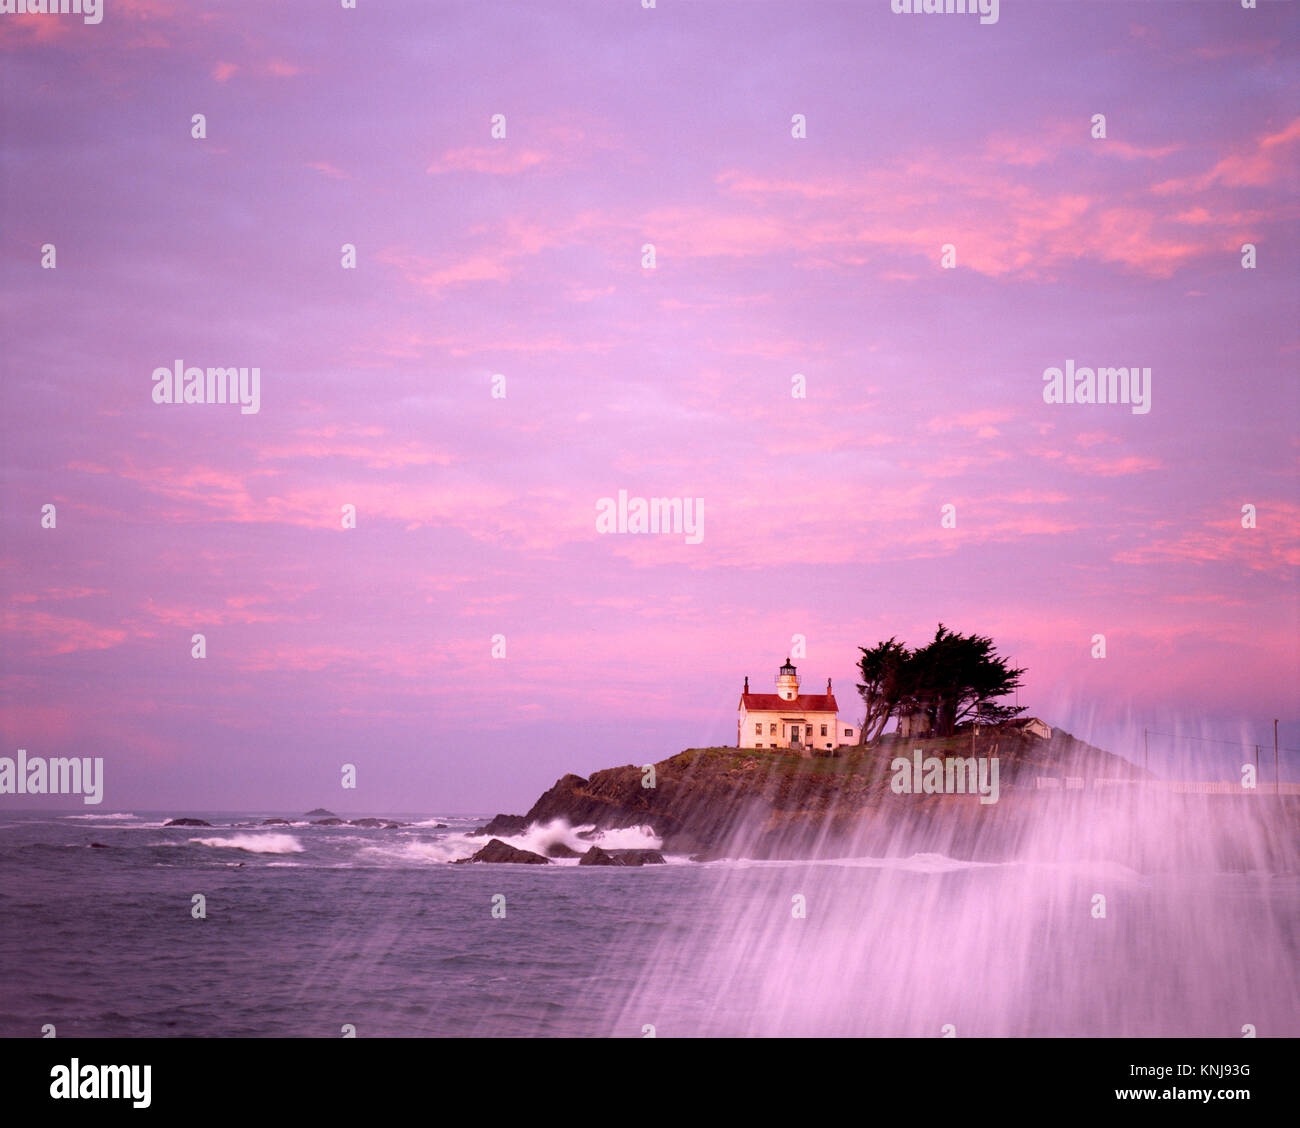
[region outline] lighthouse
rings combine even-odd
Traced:
[[[778,690],[778,696],[784,701],[793,701],[798,697],[800,681],[795,667],[788,656],[786,663],[780,667],[776,682]]]
[[[775,677],[777,693],[754,693],[750,691],[749,678],[745,677],[739,703],[737,723],[737,747],[762,748],[789,750],[799,755],[837,755],[839,748],[853,743],[858,734],[857,726],[839,721],[837,704],[828,677],[825,694],[803,695],[800,691],[800,680],[796,668],[788,658]]]

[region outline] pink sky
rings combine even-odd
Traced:
[[[815,689],[832,676],[845,718],[861,715],[852,680],[857,649],[891,635],[920,644],[937,624],[992,635],[1029,673],[1019,699],[1033,713],[1116,752],[1139,755],[1143,727],[1226,740],[1300,746],[1297,193],[1300,117],[1294,5],[1003,3],[995,26],[958,16],[894,16],[887,0],[857,3],[591,2],[313,5],[106,0],[105,19],[0,16],[2,317],[0,754],[105,756],[107,811],[166,806],[478,811],[521,809],[563,772],[660,759],[690,745],[733,742],[741,678],[766,690],[797,633],[808,639],[800,670]],[[260,367],[261,409],[153,403],[151,372],[176,362]],[[704,499],[704,538],[596,534],[596,500],[618,493]],[[1042,372],[1065,364],[1150,367],[1153,407],[1044,404]],[[1189,772],[1234,775],[1239,753],[1227,751]],[[358,765],[358,791],[340,792],[340,764]],[[1165,741],[1171,771],[1197,745]],[[357,246],[358,269],[340,269],[342,244]],[[192,633],[206,634],[207,659],[190,658]],[[1257,269],[1241,269],[1244,242],[1258,246]],[[341,505],[357,506],[357,529],[341,529]],[[1107,139],[1091,138],[1092,114],[1106,114]]]

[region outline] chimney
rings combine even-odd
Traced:
[[[830,696],[832,692],[831,683],[831,679],[828,677],[826,693]]]
[[[744,687],[743,692],[748,695],[749,691],[748,676],[746,676],[744,680]]]

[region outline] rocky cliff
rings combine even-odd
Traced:
[[[1249,868],[1295,854],[1295,835],[1276,830],[1276,800],[1254,795],[1154,795],[1136,788],[1036,791],[1035,778],[1136,779],[1146,774],[1129,762],[1056,730],[1050,739],[997,730],[982,733],[974,747],[976,757],[997,756],[1000,798],[989,805],[968,794],[898,794],[890,787],[892,761],[920,749],[925,757],[970,757],[973,748],[969,733],[944,740],[884,740],[874,747],[847,749],[841,757],[804,759],[782,751],[726,748],[690,749],[654,765],[654,787],[645,786],[644,768],[632,765],[597,771],[588,778],[566,774],[523,815],[497,815],[480,833],[514,835],[530,825],[560,819],[604,829],[645,825],[662,838],[665,853],[688,853],[701,860],[725,857],[776,858],[941,854],[956,858],[996,861],[1017,858],[1032,845],[1031,856],[1107,853],[1111,839],[1125,839],[1113,854],[1140,869],[1200,858],[1210,867]],[[1294,827],[1297,804],[1281,800]]]
[[[655,765],[654,787],[646,787],[643,768],[631,765],[598,771],[588,778],[566,774],[523,815],[499,815],[482,829],[483,834],[516,834],[529,825],[562,818],[574,825],[591,824],[603,829],[647,825],[663,838],[666,852],[788,857],[849,847],[872,822],[878,832],[893,833],[904,810],[914,819],[930,809],[947,811],[942,821],[952,828],[975,817],[983,825],[997,821],[990,807],[968,813],[979,802],[968,796],[899,796],[890,790],[890,762],[919,748],[928,756],[970,756],[972,745],[969,734],[944,740],[884,741],[870,748],[846,749],[844,756],[805,759],[783,751],[727,748],[690,749]],[[1126,761],[1057,732],[1049,741],[1010,732],[997,738],[984,734],[974,746],[977,756],[997,755],[1002,793],[1022,791],[1037,774],[1129,776],[1137,770]]]

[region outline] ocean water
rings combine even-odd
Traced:
[[[48,1022],[60,1036],[337,1037],[353,1026],[358,1036],[941,1036],[1239,1036],[1247,1025],[1263,1036],[1300,1034],[1296,965],[1300,924],[1300,874],[1293,868],[1226,873],[1197,868],[1144,874],[1112,860],[976,863],[935,855],[808,862],[688,862],[632,869],[579,867],[574,860],[543,866],[448,865],[486,841],[465,836],[482,816],[399,815],[401,830],[255,825],[263,815],[207,813],[212,828],[164,828],[162,813],[0,813],[0,1035],[37,1037]],[[582,829],[556,823],[510,841],[535,850],[556,839],[585,850]],[[633,828],[596,839],[606,846],[657,846],[650,832]],[[193,895],[206,898],[206,920],[192,917]]]

